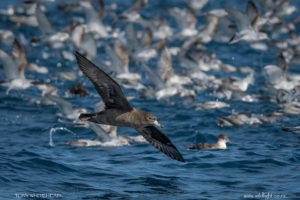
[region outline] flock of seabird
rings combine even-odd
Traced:
[[[63,145],[82,146],[112,146],[127,145],[132,142],[148,142],[172,159],[184,162],[184,158],[173,143],[158,127],[162,128],[155,115],[133,107],[129,102],[133,97],[125,97],[121,88],[135,90],[141,98],[172,103],[175,97],[182,99],[180,103],[189,105],[202,112],[208,109],[219,109],[230,107],[230,103],[221,102],[231,100],[249,102],[268,101],[277,104],[281,109],[275,110],[267,115],[242,112],[218,118],[218,126],[236,126],[269,123],[274,123],[283,116],[300,115],[300,74],[289,73],[289,65],[296,65],[300,63],[300,38],[295,31],[295,25],[300,22],[300,17],[286,18],[296,12],[296,7],[290,4],[290,0],[257,0],[260,10],[254,2],[249,0],[243,11],[233,6],[204,12],[203,9],[209,0],[184,0],[186,6],[166,8],[164,13],[158,14],[152,18],[145,18],[142,13],[148,4],[148,0],[136,0],[130,7],[119,13],[118,4],[109,2],[105,4],[103,0],[79,0],[75,2],[57,2],[58,8],[69,17],[70,24],[59,30],[52,25],[46,5],[56,0],[24,0],[18,5],[11,5],[4,9],[0,9],[0,15],[15,25],[39,28],[42,33],[41,37],[32,37],[23,33],[14,33],[10,30],[0,30],[0,41],[5,48],[0,49],[0,62],[7,79],[1,81],[1,86],[6,87],[7,96],[11,90],[24,90],[30,87],[36,87],[42,94],[27,101],[44,105],[57,105],[61,111],[60,116],[79,126],[90,128],[98,135],[93,141],[83,139],[66,143]],[[82,74],[88,78],[103,101],[96,104],[94,113],[88,113],[87,108],[78,108],[57,94],[58,88],[45,81],[30,80],[25,77],[27,70],[31,73],[49,74],[48,68],[27,60],[26,51],[41,43],[57,52],[62,59],[72,62],[76,60],[80,70],[55,73],[59,80],[76,81]],[[256,72],[252,67],[237,67],[222,62],[215,53],[208,52],[206,45],[212,41],[232,45],[240,43],[253,49],[267,53],[269,49],[278,49],[277,65],[271,64],[261,68],[266,82],[256,94],[247,94],[248,86],[254,83]],[[226,143],[232,141],[224,134],[218,136],[216,144],[192,144],[186,149],[227,149]],[[64,94],[68,96],[77,95],[83,98],[90,95],[80,80]],[[116,135],[118,126],[134,128],[141,136],[133,137]],[[216,100],[206,102],[196,103],[197,94],[208,90]],[[283,127],[282,130],[300,134],[300,127]],[[97,60],[99,47],[104,49],[106,60]],[[208,72],[217,70],[227,77],[216,77]],[[174,71],[172,66],[174,62],[181,66],[181,72]],[[177,23],[179,30],[171,26],[170,19]],[[152,82],[145,85],[143,80],[145,75]],[[205,24],[198,26],[198,19],[205,19]],[[43,53],[43,59],[50,59],[50,55]],[[157,64],[151,61],[157,57]],[[58,62],[57,67],[63,67]],[[241,76],[232,76],[237,73]]]

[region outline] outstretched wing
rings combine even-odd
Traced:
[[[36,10],[36,16],[40,30],[45,34],[47,35],[54,34],[55,32],[55,30],[45,14],[41,9],[39,5],[37,5]]]
[[[13,61],[12,57],[5,52],[0,49],[0,63],[2,63],[4,69],[7,77],[8,81],[12,81],[11,80],[20,78],[19,72],[18,71],[18,67],[14,61]]]
[[[118,83],[116,82],[109,76],[108,75],[89,60],[82,55],[78,52],[76,52],[76,57],[78,65],[81,70],[89,79],[93,84],[98,93],[102,98],[105,104],[106,109],[120,109],[125,111],[129,111],[133,109],[132,108],[131,106],[124,95]]]
[[[230,17],[232,17],[236,24],[239,31],[242,32],[251,28],[251,23],[249,19],[248,15],[245,14],[235,7],[224,7],[225,11],[229,14]]]
[[[247,6],[246,12],[248,17],[250,21],[252,26],[254,26],[256,23],[259,17],[259,13],[257,8],[253,2],[252,1],[248,1]]]
[[[131,5],[132,6],[125,11],[126,12],[128,13],[133,12],[137,12],[144,8],[147,4],[148,0],[137,0]]]
[[[72,115],[73,113],[72,103],[68,101],[67,101],[62,98],[58,96],[49,94],[45,94],[45,98],[46,97],[57,104],[63,115],[68,116],[68,115]]]
[[[168,49],[166,48],[164,48],[158,62],[158,73],[161,79],[165,82],[166,82],[171,78],[173,74],[173,70],[171,56]]]
[[[148,73],[150,77],[155,85],[156,89],[163,89],[165,87],[165,83],[164,82],[156,72],[154,72],[154,70],[145,64],[142,65],[144,68]]]
[[[146,126],[148,127],[140,128],[135,129],[151,144],[156,148],[165,154],[169,157],[175,160],[182,161],[180,162],[185,162],[184,159],[181,154],[177,149],[166,135],[154,126]]]

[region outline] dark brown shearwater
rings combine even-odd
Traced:
[[[193,144],[188,147],[188,149],[203,149],[201,150],[210,149],[225,149],[227,148],[226,143],[226,142],[230,142],[231,144],[231,142],[228,137],[229,136],[227,136],[223,134],[221,134],[220,136],[219,134],[216,144],[211,144],[203,143],[197,144]]]
[[[130,105],[123,93],[118,83],[116,82],[109,76],[89,60],[82,55],[78,52],[76,52],[76,57],[79,67],[86,77],[87,76],[92,83],[105,104],[105,110],[97,113],[90,113],[81,114],[79,118],[84,121],[90,121],[95,123],[111,125],[116,126],[122,126],[131,127],[138,131],[147,141],[159,150],[171,158],[179,161],[184,162],[184,159],[180,153],[177,149],[165,134],[155,127],[155,125],[162,127],[158,122],[156,117],[152,114],[135,108]]]

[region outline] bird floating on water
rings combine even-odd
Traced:
[[[188,147],[188,149],[199,149],[203,150],[208,149],[225,149],[227,148],[226,144],[227,142],[232,143],[229,139],[227,135],[222,134],[220,136],[219,134],[216,144],[209,144],[205,143],[193,144]]]

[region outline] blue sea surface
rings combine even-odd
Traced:
[[[137,97],[130,103],[135,107],[155,114],[159,122],[164,125],[163,131],[179,149],[186,161],[182,163],[170,159],[148,143],[133,143],[129,146],[111,147],[77,147],[56,145],[78,139],[91,139],[96,134],[90,129],[75,126],[67,120],[58,116],[59,110],[56,106],[37,105],[26,100],[40,96],[40,92],[34,87],[21,91],[11,91],[7,96],[5,87],[0,87],[0,199],[145,199],[222,199],[267,199],[266,195],[272,195],[272,199],[300,199],[300,145],[297,135],[280,130],[282,126],[299,126],[300,116],[287,116],[273,124],[248,125],[235,127],[219,127],[217,118],[239,112],[246,112],[266,114],[281,108],[274,103],[262,101],[252,103],[223,100],[231,106],[223,109],[196,111],[193,106],[181,104],[182,99],[178,97],[173,98],[171,103],[164,101],[141,99],[139,93],[134,90],[123,90],[126,95]],[[63,59],[59,56],[59,51],[49,48],[42,42],[36,46],[28,45],[26,53],[29,61],[48,67],[50,73],[43,75],[26,71],[27,78],[51,83],[59,89],[59,95],[72,102],[74,107],[85,107],[92,113],[94,104],[100,100],[94,88],[86,77],[79,77],[91,95],[86,97],[66,96],[65,91],[77,82],[63,80],[54,75],[58,72],[78,70],[77,64]],[[271,48],[267,51],[252,50],[245,42],[231,45],[212,41],[206,45],[208,50],[215,53],[222,61],[236,67],[249,66],[256,71],[254,84],[250,86],[248,92],[255,95],[263,86],[264,78],[261,72],[265,65],[276,64],[278,51]],[[225,150],[194,151],[185,149],[189,144],[203,142],[214,143],[220,134],[227,134],[233,143]],[[0,15],[0,29],[10,29],[18,38],[22,35],[28,39],[42,34],[37,27],[17,26],[8,20],[6,16]],[[183,1],[158,1],[150,1],[141,14],[149,18],[165,11],[169,6],[186,7]],[[58,30],[68,24],[71,17],[57,8],[57,3],[46,3],[48,18]],[[245,9],[247,1],[222,1],[214,0],[209,2],[203,10],[206,11],[224,6],[236,5],[238,8]],[[203,102],[216,99],[208,90],[197,93],[196,102]],[[135,136],[139,134],[134,129],[120,127],[117,135]],[[118,9],[123,10],[130,6],[130,1],[104,1],[108,5],[114,2],[119,4]],[[0,0],[0,8],[4,9],[11,4],[18,4],[18,1]],[[97,61],[106,57],[103,48],[98,48]],[[300,74],[300,67],[291,65],[289,71]],[[175,72],[182,69],[178,62],[173,59]],[[5,79],[4,68],[0,64],[0,79]],[[290,3],[300,9],[299,1],[294,0]],[[132,62],[129,67],[136,70],[139,66]],[[49,145],[51,129],[54,146]],[[174,23],[169,15],[163,14],[165,18]],[[105,18],[104,24],[109,25],[111,21]],[[295,34],[299,34],[299,26],[297,25]],[[157,59],[150,63],[155,67]],[[198,24],[202,24],[206,21],[201,19]],[[0,43],[0,47],[6,49],[5,45]],[[45,52],[50,56],[44,59]],[[142,71],[142,77],[147,75]]]

